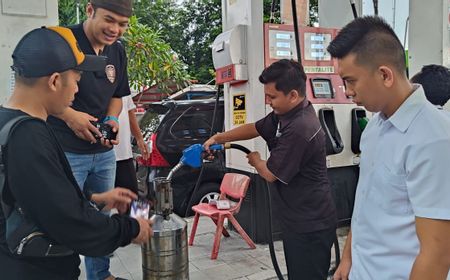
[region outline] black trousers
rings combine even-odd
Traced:
[[[308,233],[297,234],[289,232],[283,232],[283,244],[288,273],[289,280],[325,280],[327,279],[331,256],[331,250],[337,229],[333,228],[331,229]]]
[[[138,194],[138,186],[136,174],[136,170],[133,159],[131,157],[130,159],[118,161],[115,163],[117,164],[116,169],[116,173],[115,186],[117,187],[121,187],[126,188],[132,191],[136,194]]]

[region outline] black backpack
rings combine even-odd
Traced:
[[[74,252],[65,246],[58,244],[50,238],[36,226],[34,222],[27,219],[25,214],[21,208],[14,200],[11,195],[6,195],[6,162],[5,158],[8,140],[14,129],[22,123],[28,120],[37,120],[30,116],[18,116],[7,122],[0,130],[0,202],[5,220],[6,228],[6,242],[11,253],[17,257],[59,257],[72,255]]]

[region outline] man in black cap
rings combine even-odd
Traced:
[[[135,196],[131,191],[120,188],[99,194],[91,194],[89,202],[80,190],[60,145],[52,130],[46,123],[47,117],[52,114],[59,114],[71,105],[78,88],[81,72],[98,71],[105,68],[105,57],[86,55],[79,50],[78,44],[70,29],[59,27],[37,28],[25,35],[14,50],[12,68],[15,72],[15,89],[7,103],[0,108],[0,129],[4,130],[12,120],[20,116],[29,117],[16,124],[10,133],[7,144],[1,147],[2,161],[0,177],[5,178],[4,183],[0,179],[0,269],[2,279],[78,279],[80,259],[79,254],[90,256],[99,256],[111,253],[120,246],[125,246],[132,242],[140,244],[147,242],[152,235],[152,231],[149,220],[119,215],[105,216],[97,208],[112,208],[125,209]]]
[[[118,117],[122,107],[121,97],[130,94],[127,72],[127,59],[123,45],[118,40],[128,28],[129,17],[132,13],[132,0],[90,0],[86,8],[87,20],[82,23],[71,28],[83,52],[92,55],[102,55],[107,57],[107,64],[103,70],[84,74],[79,83],[79,91],[72,105],[59,115],[49,118],[50,125],[54,129],[69,162],[79,186],[84,191],[99,193],[112,189],[115,181],[116,161],[112,145],[118,145],[118,139],[105,140],[97,129],[91,122],[108,123],[116,133],[119,129]],[[85,258],[86,272],[88,280],[114,279],[109,272],[109,256],[95,258]]]

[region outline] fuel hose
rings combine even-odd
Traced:
[[[276,256],[273,241],[273,234],[272,227],[273,229],[272,220],[272,207],[271,203],[272,199],[271,194],[271,190],[269,184],[266,180],[264,180],[267,188],[267,192],[268,212],[268,217],[269,221],[268,226],[268,242],[270,254],[273,266],[278,278],[281,280],[284,280],[283,275],[279,267]],[[225,148],[236,149],[248,154],[251,152],[249,149],[241,145],[232,143],[230,144],[228,143],[223,145]]]

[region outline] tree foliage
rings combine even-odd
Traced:
[[[63,26],[68,26],[73,25],[77,23],[77,19],[76,15],[77,11],[77,2],[79,6],[79,12],[80,22],[82,22],[86,17],[85,8],[88,1],[89,0],[58,0],[58,2],[59,24]]]
[[[157,31],[153,31],[149,26],[139,23],[136,16],[130,17],[129,27],[124,37],[124,42],[126,47],[128,58],[128,70],[129,80],[136,89],[158,85],[159,89],[170,94],[169,86],[174,84],[180,88],[187,85],[187,81],[189,77],[186,72],[184,63],[179,60],[176,54],[166,42],[161,39],[160,35]]]
[[[173,50],[178,54],[180,59],[187,65],[187,71],[192,78],[202,83],[206,83],[214,78],[213,72],[214,72],[212,60],[211,45],[215,38],[222,32],[221,17],[221,0],[212,0],[184,1],[178,5],[176,1],[158,0],[141,0],[140,3],[135,3],[135,13],[141,22],[149,26],[158,31],[163,39],[170,44]]]
[[[318,0],[309,0],[309,22],[310,26],[314,26],[318,25],[319,20],[318,13]]]
[[[280,5],[280,1],[274,0],[264,0],[263,5],[263,14],[264,18],[263,19],[264,23],[270,23],[268,22],[275,23],[281,23]],[[271,21],[272,6],[272,2],[275,1],[274,11],[273,12],[272,19]]]
[[[183,19],[180,23],[180,28],[184,31],[181,35],[181,42],[176,45],[177,50],[185,63],[189,65],[189,74],[203,83],[205,83],[214,78],[213,74],[214,70],[212,60],[212,55],[211,46],[214,40],[222,31],[221,4],[221,0],[204,0],[202,1],[187,1],[181,8],[179,18]]]

